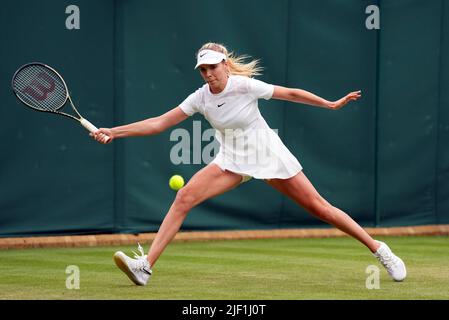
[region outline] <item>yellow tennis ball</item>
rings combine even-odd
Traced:
[[[179,175],[175,175],[170,178],[169,183],[170,188],[177,191],[177,190],[181,189],[184,185],[184,180],[182,176]]]

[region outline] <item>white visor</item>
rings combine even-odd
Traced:
[[[226,59],[226,58],[225,54],[215,51],[206,49],[199,52],[197,58],[197,63],[195,67],[195,70],[199,66],[205,64],[209,65],[212,64],[217,64],[221,62]]]

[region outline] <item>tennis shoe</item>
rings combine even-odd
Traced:
[[[383,242],[377,241],[380,245],[377,251],[373,254],[386,269],[389,275],[396,281],[403,281],[406,277],[406,268],[404,262],[392,252],[390,248]]]
[[[133,282],[137,285],[143,286],[146,285],[152,273],[151,267],[147,259],[147,255],[145,255],[143,249],[139,243],[138,246],[138,250],[140,255],[133,251],[135,259],[129,257],[121,251],[117,251],[114,255],[114,260],[116,264],[129,278]]]

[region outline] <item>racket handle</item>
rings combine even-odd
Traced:
[[[94,132],[98,131],[98,128],[91,123],[87,120],[83,118],[80,121],[83,127],[84,127],[89,131],[92,133],[96,133]],[[106,137],[106,142],[110,139],[107,135]]]

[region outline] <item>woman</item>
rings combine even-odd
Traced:
[[[195,69],[199,68],[200,73],[206,84],[192,94],[177,107],[160,116],[111,129],[101,128],[93,136],[99,143],[109,143],[115,139],[132,136],[155,135],[179,123],[195,113],[200,111],[216,130],[216,137],[221,146],[216,158],[192,177],[185,187],[178,191],[176,197],[164,219],[147,255],[139,244],[140,256],[135,253],[135,259],[129,257],[120,251],[113,256],[118,267],[137,285],[146,285],[152,273],[151,269],[163,251],[179,230],[189,211],[202,202],[232,189],[251,178],[263,179],[275,189],[286,195],[313,215],[339,229],[363,243],[379,260],[394,280],[401,281],[406,277],[405,265],[399,257],[395,256],[386,244],[375,240],[349,216],[323,199],[304,174],[298,160],[292,155],[279,138],[268,126],[258,109],[258,99],[278,99],[336,110],[361,97],[360,91],[352,92],[333,103],[304,90],[271,85],[251,78],[261,72],[257,60],[244,64],[245,57],[237,57],[232,54],[222,45],[214,43],[206,43],[198,51]],[[110,139],[106,142],[107,135]]]

